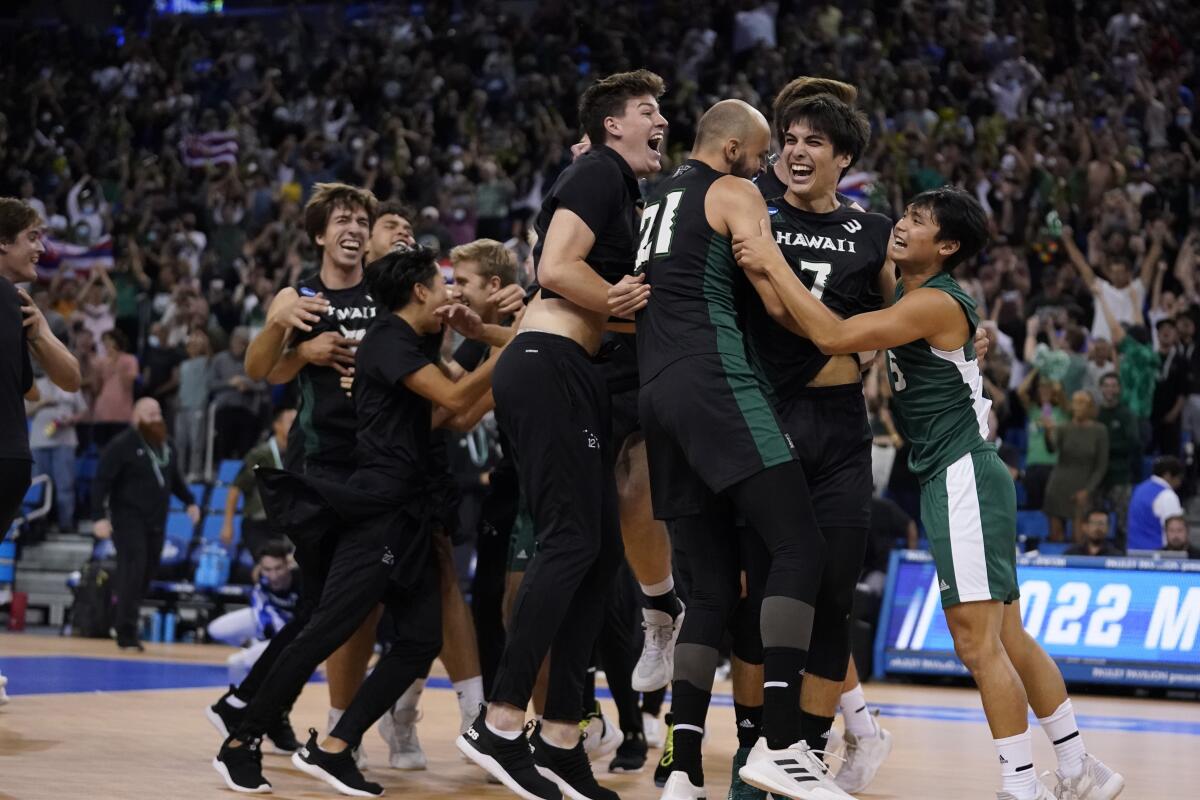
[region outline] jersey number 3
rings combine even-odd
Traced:
[[[659,202],[646,207],[642,212],[640,235],[640,242],[636,258],[634,274],[640,274],[644,269],[651,256],[652,250],[654,255],[667,255],[670,251],[677,211],[684,191],[680,190],[669,193]]]

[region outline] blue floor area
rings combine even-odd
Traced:
[[[111,692],[195,688],[222,688],[227,685],[228,675],[225,666],[136,659],[101,658],[84,656],[22,656],[18,657],[0,657],[0,673],[9,679],[7,690],[13,696],[67,693]],[[1131,717],[1080,715],[1078,721],[1082,729],[1200,736],[1200,721],[1171,721]],[[883,717],[919,719],[948,722],[984,723],[985,719],[981,708],[895,704],[873,704]],[[451,683],[446,678],[434,677],[427,682],[427,689],[452,689]],[[732,698],[726,694],[713,694],[712,705],[732,706]],[[602,698],[612,698],[607,690],[601,687],[596,691]],[[324,681],[318,674],[313,681]]]

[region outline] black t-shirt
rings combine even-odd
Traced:
[[[766,171],[756,176],[753,181],[765,200],[769,201],[782,198],[787,189],[787,185],[776,175],[774,167],[769,167]],[[852,207],[854,203],[853,199],[840,193],[836,193],[837,200],[843,206]]]
[[[882,308],[882,299],[878,288],[879,274],[887,259],[887,250],[892,224],[887,217],[842,206],[825,215],[802,211],[781,198],[767,203],[773,233],[786,260],[806,287],[832,311],[843,318]],[[788,330],[770,317],[757,293],[747,293],[745,313],[747,344],[780,400],[794,396],[815,377],[829,360],[811,341]]]
[[[431,401],[405,387],[404,380],[411,374],[433,363],[427,343],[408,323],[394,314],[381,314],[363,338],[358,350],[353,392],[358,428],[355,456],[357,468],[409,487],[419,486],[431,478]]]
[[[31,460],[24,402],[24,396],[33,385],[33,372],[27,342],[20,297],[14,284],[6,278],[0,277],[0,458]]]
[[[355,403],[341,387],[339,373],[333,368],[306,364],[296,376],[297,400],[297,418],[290,431],[287,452],[288,469],[302,471],[305,460],[348,464],[352,462],[356,441]],[[326,289],[317,274],[298,283],[296,290],[302,297],[323,294],[330,304],[329,313],[308,332],[295,331],[291,341],[292,347],[330,331],[336,332],[349,339],[362,340],[376,313],[376,307],[367,290],[365,281],[347,289],[333,290]]]
[[[540,262],[543,244],[554,213],[560,208],[570,210],[582,219],[595,235],[595,241],[587,257],[587,264],[608,282],[614,283],[633,271],[638,226],[637,209],[641,198],[637,179],[627,162],[611,148],[601,145],[581,156],[560,175],[545,198],[535,223],[538,241],[533,250],[535,273]],[[542,286],[542,297],[550,299],[561,297]]]
[[[1180,397],[1188,393],[1188,370],[1184,354],[1177,348],[1166,355],[1159,353],[1160,363],[1153,398],[1151,418],[1161,422]]]
[[[455,351],[453,359],[468,372],[474,371],[488,356],[491,348],[486,343],[469,339],[464,339]]]

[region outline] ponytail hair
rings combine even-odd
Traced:
[[[434,253],[430,248],[418,246],[413,248],[393,251],[368,265],[364,274],[368,289],[376,305],[389,312],[402,308],[410,302],[414,286],[420,283],[430,287],[438,269]]]

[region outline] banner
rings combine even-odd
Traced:
[[[1018,560],[1022,621],[1026,629],[1058,663],[1067,681],[1157,687],[1200,688],[1200,560],[1065,557],[1026,557]],[[876,642],[876,675],[968,675],[955,653],[941,606],[937,575],[930,554],[919,551],[893,551]]]
[[[90,272],[94,268],[110,270],[114,264],[112,236],[106,236],[90,246],[74,244],[57,240],[49,236],[44,236],[43,240],[46,250],[39,259],[37,268],[40,278],[50,279],[56,276]]]

